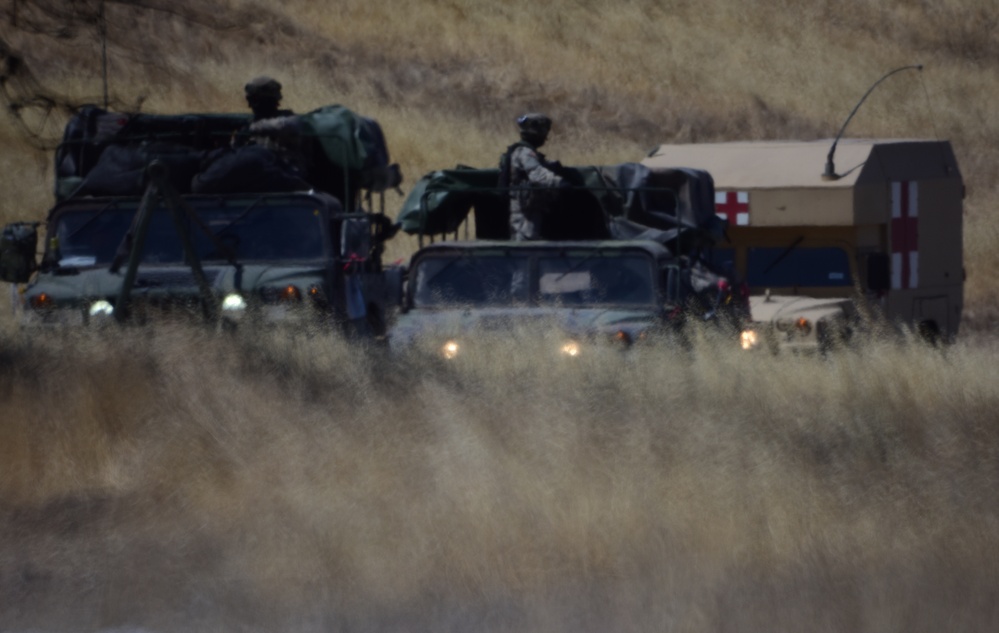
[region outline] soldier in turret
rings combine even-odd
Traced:
[[[247,103],[253,113],[253,119],[246,127],[236,133],[233,145],[239,147],[249,144],[259,145],[273,151],[303,174],[308,174],[309,164],[307,146],[303,139],[305,131],[301,123],[292,110],[279,108],[282,97],[282,84],[269,76],[258,76],[246,84],[244,89]]]
[[[548,161],[537,149],[544,145],[551,128],[551,118],[539,113],[528,113],[516,118],[521,140],[509,147],[500,162],[500,185],[510,187],[510,219],[511,239],[517,241],[541,239],[541,218],[549,208],[555,197],[554,189],[571,187],[557,172],[559,165]]]
[[[294,114],[291,110],[278,108],[282,97],[282,85],[276,80],[268,76],[260,76],[253,79],[245,85],[245,95],[247,103],[253,113],[253,122],[271,118],[289,116]]]

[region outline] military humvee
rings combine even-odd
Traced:
[[[750,348],[768,343],[779,348],[817,348],[847,337],[871,315],[916,329],[928,337],[950,339],[958,333],[963,303],[962,214],[964,187],[953,151],[947,141],[913,140],[841,140],[839,146],[840,175],[831,169],[830,141],[802,142],[738,142],[659,146],[642,163],[654,168],[680,163],[711,172],[716,185],[715,213],[728,220],[727,236],[716,244],[713,260],[745,281],[749,288],[752,326],[743,333],[743,346]]]
[[[649,240],[610,240],[606,241],[451,241],[423,247],[411,259],[402,312],[388,334],[390,349],[399,352],[420,348],[447,360],[462,357],[496,339],[522,344],[527,349],[547,346],[552,355],[576,356],[593,354],[605,349],[623,350],[678,333],[687,318],[707,319],[728,308],[722,300],[726,295],[713,276],[702,275],[668,251],[662,244]]]
[[[476,340],[493,333],[523,330],[526,322],[537,324],[557,338],[600,342],[609,338],[630,344],[675,329],[690,319],[708,320],[735,336],[747,310],[743,298],[733,293],[734,285],[703,258],[704,250],[720,236],[723,223],[715,217],[711,174],[687,169],[650,170],[638,163],[558,168],[572,188],[547,193],[549,208],[541,224],[542,241],[522,243],[509,241],[509,189],[498,187],[498,170],[461,167],[429,173],[414,185],[398,217],[402,230],[431,241],[453,237],[455,241],[429,245],[412,256],[403,314],[388,336],[393,349],[407,348],[420,337],[442,344],[476,332]],[[627,298],[633,282],[641,300]],[[449,280],[460,273],[461,283]],[[579,351],[579,341],[568,348]],[[464,228],[464,241],[457,241]]]
[[[231,147],[230,140],[248,122],[245,115],[126,115],[86,109],[67,126],[64,142],[56,154],[56,203],[44,221],[43,254],[37,262],[37,222],[7,225],[0,240],[0,279],[17,284],[13,305],[21,323],[28,325],[90,325],[104,321],[143,323],[198,319],[229,325],[248,322],[325,324],[351,334],[382,335],[401,293],[401,270],[381,265],[382,242],[395,232],[385,215],[359,206],[360,195],[398,184],[398,179],[371,179],[372,172],[385,172],[387,164],[364,165],[360,154],[335,141],[353,138],[353,115],[339,107],[321,109],[302,118],[316,155],[310,173],[298,170],[265,145],[249,145],[245,154]],[[210,192],[195,192],[196,180],[217,165]],[[314,187],[319,182],[340,195]],[[337,148],[331,155],[323,144]]]

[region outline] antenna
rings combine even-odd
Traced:
[[[838,180],[841,176],[836,174],[833,160],[833,156],[838,142],[843,134],[848,124],[858,110],[861,105],[875,88],[882,82],[892,75],[902,71],[912,69],[922,71],[924,65],[910,65],[897,68],[887,73],[875,82],[867,91],[853,109],[842,126],[833,143],[828,154],[824,172],[822,175],[823,180]]]
[[[101,42],[102,64],[103,96],[104,109],[107,110],[109,102],[108,89],[107,52],[107,28],[105,8],[105,1],[101,0],[98,11],[98,29]]]

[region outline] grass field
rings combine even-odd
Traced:
[[[706,339],[690,350],[657,347],[624,363],[562,363],[532,350],[500,348],[470,359],[459,371],[399,363],[326,334],[222,336],[175,328],[37,337],[0,322],[0,631],[306,631],[993,631],[999,628],[999,382],[995,377],[999,222],[997,218],[999,14],[987,0],[792,2],[733,1],[523,2],[388,1],[161,3],[107,2],[109,95],[115,106],[152,112],[243,111],[242,84],[256,74],[271,73],[285,83],[285,106],[300,112],[337,102],[379,119],[410,187],[422,173],[460,163],[490,167],[515,136],[513,117],[524,110],[544,110],[556,121],[546,153],[571,165],[637,160],[658,142],[832,137],[868,86],[893,67],[922,62],[924,71],[899,73],[874,92],[849,127],[850,136],[943,138],[952,142],[966,182],[966,329],[955,345],[937,350],[914,342],[880,341],[827,359],[745,355]],[[54,105],[103,100],[94,2],[0,0],[0,40],[6,60],[0,90],[10,109],[0,123],[1,221],[42,217],[51,202],[51,150],[65,120]],[[416,244],[402,238],[389,255],[404,257]]]
[[[321,335],[224,341],[204,333],[164,330],[52,341],[8,340],[4,353],[0,499],[0,627],[4,630],[98,630],[129,626],[152,630],[537,631],[885,631],[989,630],[996,624],[997,562],[997,385],[990,371],[997,350],[994,341],[970,341],[944,351],[888,343],[829,359],[752,357],[705,343],[693,353],[659,348],[626,364],[562,363],[529,350],[472,357],[459,373],[428,366],[403,367]]]

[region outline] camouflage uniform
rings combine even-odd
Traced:
[[[247,127],[247,137],[248,143],[262,146],[272,151],[305,174],[310,163],[305,150],[307,146],[303,141],[306,131],[297,116],[291,115],[270,118],[256,121]]]
[[[557,194],[552,190],[565,185],[563,178],[553,171],[553,167],[537,149],[545,142],[551,122],[545,115],[529,114],[518,118],[517,122],[521,129],[522,141],[510,148],[505,166],[509,170],[511,239],[518,241],[541,239],[540,233],[542,216],[548,209]]]
[[[247,102],[253,113],[253,121],[235,133],[232,144],[235,148],[250,144],[264,147],[272,151],[304,174],[308,172],[310,162],[305,149],[307,145],[303,140],[305,129],[292,110],[278,108],[282,97],[280,82],[268,76],[258,76],[245,85],[245,94]]]

